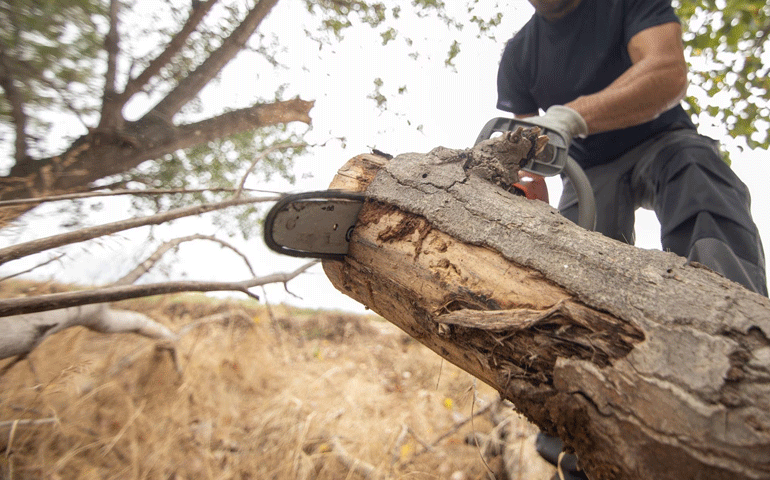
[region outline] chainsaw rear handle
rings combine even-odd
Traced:
[[[545,177],[558,175],[563,172],[571,181],[575,187],[578,198],[578,225],[588,230],[594,230],[596,225],[596,204],[593,190],[587,177],[581,167],[567,154],[571,140],[566,138],[558,132],[543,128],[521,119],[497,117],[487,122],[477,137],[475,144],[491,138],[494,133],[499,132],[513,131],[518,127],[528,128],[536,126],[542,130],[549,138],[549,145],[553,149],[547,149],[544,156],[531,159],[522,169]]]

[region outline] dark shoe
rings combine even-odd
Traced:
[[[536,443],[536,449],[541,456],[553,465],[557,467],[557,472],[551,480],[588,480],[588,478],[582,470],[580,470],[577,464],[577,457],[573,454],[563,453],[563,442],[557,437],[546,435],[541,432],[537,434]]]

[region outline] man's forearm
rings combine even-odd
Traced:
[[[582,96],[566,104],[581,114],[587,123],[591,134],[633,126],[652,120],[679,103],[685,95],[688,83],[687,78],[687,66],[682,52],[681,39],[681,27],[675,23],[669,23],[645,30],[633,38],[628,47],[633,65],[604,90],[591,95]]]
[[[678,65],[644,65],[644,61],[634,65],[607,88],[595,94],[580,97],[566,105],[578,111],[586,121],[591,134],[634,126],[654,119],[680,102],[685,95],[687,86],[686,67]]]

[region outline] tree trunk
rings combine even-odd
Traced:
[[[577,454],[591,479],[770,479],[770,300],[674,254],[639,249],[578,228],[545,203],[518,197],[468,171],[475,151],[438,148],[427,154],[403,154],[389,161],[374,155],[359,155],[340,169],[330,188],[367,192],[369,199],[360,214],[345,261],[324,261],[325,272],[336,288],[380,314],[443,357],[492,386],[544,432],[559,435]]]

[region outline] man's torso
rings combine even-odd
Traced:
[[[627,47],[628,41],[639,31],[652,26],[672,21],[678,21],[668,0],[583,0],[577,8],[558,21],[550,22],[536,15],[509,41],[502,58],[498,80],[498,108],[518,114],[536,113],[540,109],[567,103],[580,96],[592,94],[604,89],[633,65]],[[584,168],[611,160],[630,148],[661,131],[675,127],[695,128],[681,106],[677,106],[651,122],[625,129],[598,134],[574,141],[571,154]]]

